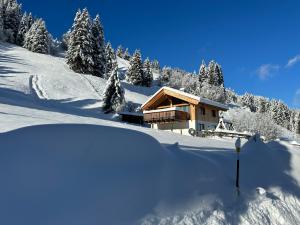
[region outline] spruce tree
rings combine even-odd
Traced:
[[[223,72],[221,66],[217,63],[216,62],[215,68],[214,75],[215,73],[214,77],[215,75],[215,86],[223,86],[224,88],[224,81]]]
[[[142,63],[141,54],[139,50],[136,50],[130,61],[130,65],[127,71],[126,76],[126,80],[130,83],[134,85],[143,85],[143,67]]]
[[[117,49],[116,54],[118,57],[123,58],[124,56],[124,51],[122,46],[120,44]]]
[[[3,3],[1,1],[2,1],[4,0],[0,0],[0,34],[0,40],[5,40],[4,31],[4,14],[3,5],[2,5]]]
[[[155,72],[159,73],[160,71],[160,65],[158,61],[158,59],[157,61],[156,59],[151,62],[151,67]]]
[[[105,112],[118,112],[125,103],[124,93],[124,89],[122,88],[118,74],[118,66],[116,61],[114,61],[112,71],[110,76],[107,82],[106,87],[103,93],[103,101],[102,110]]]
[[[129,61],[131,57],[129,51],[127,47],[123,55],[123,59],[128,60]]]
[[[199,82],[202,83],[206,81],[207,81],[207,70],[206,65],[204,60],[203,59],[199,69]]]
[[[104,35],[103,28],[101,24],[99,15],[97,15],[95,19],[93,21],[92,27],[93,43],[94,47],[93,48],[93,60],[94,64],[93,71],[93,75],[99,76],[100,77],[104,77],[105,75],[105,52]]]
[[[94,71],[93,51],[94,43],[93,36],[91,32],[92,23],[87,9],[86,8],[81,12],[79,9],[75,17],[74,22],[70,36],[68,50],[66,55],[66,59],[67,63],[72,70],[79,73],[88,73],[92,74]]]
[[[152,83],[153,79],[153,72],[152,74],[151,64],[149,58],[147,58],[144,63],[143,66],[143,86],[150,87]]]
[[[49,54],[50,50],[50,37],[45,25],[45,22],[41,19],[37,19],[26,34],[25,36],[25,40],[24,47],[33,52],[45,54]]]
[[[161,84],[161,85],[165,85],[169,82],[172,75],[172,69],[173,68],[169,67],[164,66],[162,69],[162,72],[160,73],[159,80]]]
[[[61,48],[64,50],[68,50],[69,43],[71,34],[71,30],[69,29],[67,32],[62,35],[61,42]]]
[[[105,78],[107,79],[109,78],[111,73],[113,69],[114,63],[116,60],[116,56],[110,42],[108,42],[105,49],[105,60],[106,64],[105,71]]]
[[[22,17],[21,10],[21,4],[20,4],[15,0],[8,0],[6,1],[2,1],[1,4],[3,8],[3,29],[6,40],[11,43],[16,43],[16,39],[20,22]]]
[[[215,69],[216,65],[215,60],[214,62],[213,60],[209,62],[207,70],[207,82],[211,85],[215,85],[216,80],[215,77]]]
[[[29,14],[28,16],[26,12],[25,12],[22,17],[18,31],[16,40],[16,44],[20,46],[23,46],[24,45],[24,41],[26,33],[27,33],[30,28],[32,24],[29,27]]]
[[[294,130],[296,134],[300,134],[300,111],[297,111],[295,114],[295,123],[294,128],[295,126]]]

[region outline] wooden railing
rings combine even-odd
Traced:
[[[153,112],[144,114],[144,121],[147,123],[159,123],[177,121],[185,121],[190,119],[190,117],[189,113],[183,111],[175,110],[171,110],[169,111]]]

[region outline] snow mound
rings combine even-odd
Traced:
[[[153,205],[157,203],[163,169],[167,154],[157,141],[151,137],[142,133],[118,128],[88,125],[44,125],[20,129],[0,135],[0,141],[2,148],[0,155],[0,178],[2,184],[0,188],[0,224],[91,224],[131,224],[126,222],[135,220],[140,216],[151,210]]]
[[[72,224],[108,224],[230,224],[281,224],[280,221],[284,221],[288,224],[298,224],[300,216],[299,188],[292,176],[293,170],[290,166],[290,153],[282,145],[268,146],[261,142],[250,141],[243,147],[241,155],[241,195],[238,199],[235,193],[234,184],[235,161],[236,153],[231,150],[202,151],[198,149],[183,151],[178,144],[169,145],[165,149],[153,138],[143,133],[127,129],[90,125],[60,124],[62,125],[45,125],[28,127],[0,134],[0,142],[2,149],[0,153],[0,177],[2,185],[0,185],[0,224]],[[256,193],[258,187],[265,191],[264,195]],[[267,164],[268,160],[272,160],[272,165]],[[271,147],[275,153],[271,155]]]

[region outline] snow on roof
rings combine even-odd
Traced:
[[[200,103],[203,103],[209,105],[215,106],[222,109],[228,110],[228,106],[227,106],[224,104],[214,101],[201,97],[191,94],[172,88],[164,86],[164,87],[161,88],[156,92],[141,106],[142,108],[155,96],[160,92],[163,90],[168,90],[184,96],[194,99]]]

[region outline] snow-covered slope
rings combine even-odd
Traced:
[[[300,165],[300,147],[291,143],[281,141],[268,143],[250,141],[244,144],[241,155],[241,195],[237,197],[234,186],[235,178],[235,162],[234,139],[184,137],[173,133],[152,130],[148,128],[121,123],[110,116],[102,114],[99,109],[101,102],[100,94],[105,86],[104,80],[90,76],[77,74],[69,70],[63,59],[29,52],[23,48],[1,43],[0,48],[0,132],[0,180],[0,224],[52,224],[106,224],[261,224],[300,224]],[[124,83],[127,101],[142,103],[157,89],[139,88]],[[126,70],[128,62],[118,59],[120,71]]]

